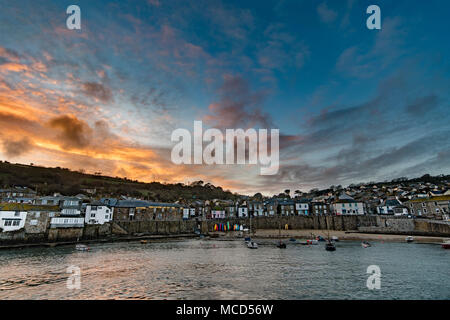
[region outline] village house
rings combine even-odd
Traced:
[[[266,214],[263,202],[261,201],[248,201],[248,208],[249,214],[253,216],[254,217],[260,216],[264,216]]]
[[[299,199],[295,201],[295,209],[298,215],[304,215],[306,216],[311,214],[310,207],[310,205],[311,199]]]
[[[336,200],[334,200],[331,204],[331,210],[334,215],[361,215],[365,214],[364,209],[364,203],[359,201],[354,200],[353,198],[349,196],[344,193],[342,193],[342,194],[338,196]]]
[[[311,214],[316,216],[329,215],[331,214],[330,205],[327,203],[323,201],[315,201],[315,200],[310,203],[311,210]]]
[[[114,209],[112,206],[106,205],[99,201],[95,201],[91,203],[86,205],[85,216],[85,224],[102,224],[107,223],[113,220],[113,213]]]
[[[396,216],[404,215],[408,215],[409,213],[408,208],[401,203],[398,199],[394,198],[384,200],[378,207],[377,205],[377,213],[381,215],[398,215]]]
[[[135,199],[127,200],[105,199],[101,199],[100,202],[111,207],[113,210],[113,221],[140,221],[163,220],[182,220],[183,216],[183,209],[181,205],[173,203],[161,203]]]
[[[283,199],[278,201],[278,210],[282,217],[283,216],[290,216],[295,215],[295,203],[293,200],[289,200]]]
[[[43,233],[47,230],[51,218],[59,214],[60,210],[59,206],[52,206],[38,205],[14,203],[4,203],[0,205],[0,227],[3,232],[14,231],[24,228],[26,233]]]
[[[440,219],[448,220],[449,214],[450,195],[446,195],[442,196],[426,198],[420,198],[411,200],[405,203],[412,215],[433,217]]]

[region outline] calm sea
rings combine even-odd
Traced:
[[[287,249],[282,250],[275,247],[274,240],[259,240],[260,247],[256,250],[249,250],[242,240],[227,241],[194,239],[179,241],[141,243],[137,242],[128,242],[104,244],[92,244],[92,252],[78,252],[71,246],[51,248],[35,248],[0,251],[0,299],[325,299],[450,299],[450,251],[433,244],[373,242],[373,247],[363,249],[359,242],[338,242],[336,252],[325,252],[323,242],[315,246],[304,246],[288,242]],[[369,290],[365,284],[370,275],[366,273],[369,265],[378,265],[381,271],[381,289]],[[80,267],[80,289],[67,289],[68,266]]]

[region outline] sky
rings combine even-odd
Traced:
[[[450,9],[450,2],[437,0],[424,1],[378,0],[206,1],[149,0],[133,1],[46,1],[0,0],[0,159],[20,163],[63,167],[150,182],[185,183],[202,180],[242,194],[276,194],[286,189],[307,191],[314,188],[434,174],[448,174],[450,167],[450,22],[447,16]],[[260,175],[259,165],[175,165],[170,158],[172,146],[171,133],[179,127],[192,131],[194,120],[202,120],[205,128],[263,128],[280,130],[280,169],[277,175]],[[67,6],[77,4],[81,10],[81,31],[66,28]],[[377,4],[381,10],[381,31],[366,28],[367,6]]]

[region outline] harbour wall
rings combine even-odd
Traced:
[[[450,223],[448,222],[425,219],[411,219],[403,217],[367,215],[368,216],[347,215],[345,216],[290,216],[278,218],[268,217],[258,217],[252,219],[252,228],[259,229],[278,229],[280,224],[283,230],[287,224],[289,229],[306,229],[346,231],[353,232],[388,234],[399,234],[423,236],[429,236],[450,237]],[[239,219],[226,219],[208,220],[206,230],[210,232],[214,231],[214,225],[228,222],[232,225],[236,224],[250,226],[250,218],[241,218]]]
[[[198,227],[205,234],[214,231],[214,224],[225,223],[244,225],[248,227],[250,223],[250,218],[233,219],[222,219],[202,221],[189,220],[171,221],[118,221],[101,225],[86,225],[82,228],[48,228],[45,232],[35,233],[26,233],[24,229],[11,232],[0,232],[0,245],[57,242],[84,240],[105,240],[148,235],[162,235],[193,234]],[[450,223],[446,222],[426,219],[410,219],[402,217],[364,216],[290,216],[278,218],[270,217],[258,217],[252,219],[252,228],[259,229],[278,229],[280,224],[283,230],[287,224],[289,229],[304,229],[329,230],[382,234],[399,234],[425,236],[450,237]]]

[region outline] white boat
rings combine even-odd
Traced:
[[[339,240],[340,239],[336,236],[332,236],[331,239],[331,241],[338,242]]]
[[[89,251],[90,249],[89,247],[83,244],[77,244],[75,248],[76,250],[81,251]]]
[[[445,240],[441,245],[443,249],[450,249],[450,240]]]
[[[319,243],[319,241],[315,239],[309,239],[311,240],[307,240],[307,244],[312,245],[318,245]]]
[[[251,241],[247,243],[247,247],[251,249],[257,249],[258,247],[257,243],[256,243],[252,241]]]
[[[414,238],[411,236],[409,236],[405,238],[405,241],[409,243],[414,241]]]
[[[369,242],[363,241],[361,244],[362,247],[365,248],[371,247],[371,244]]]

